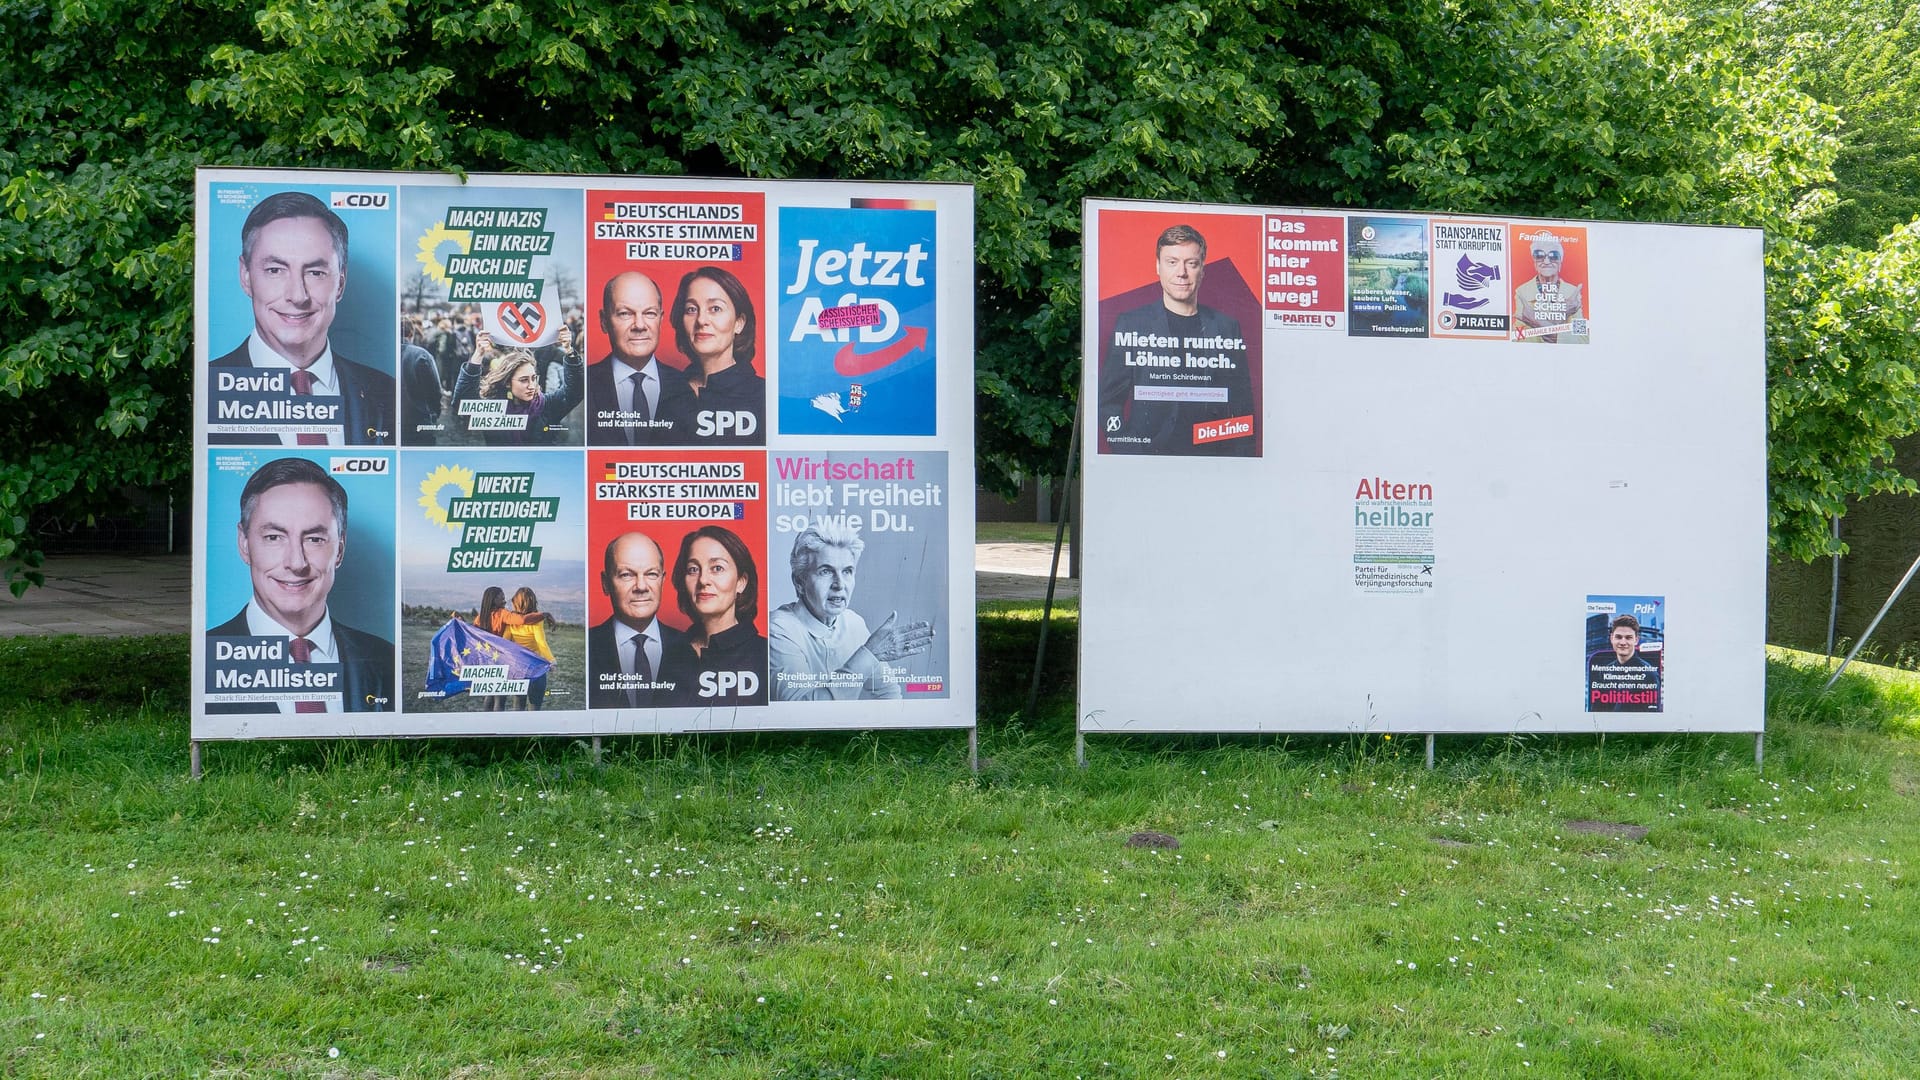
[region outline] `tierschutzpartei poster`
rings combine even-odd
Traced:
[[[972,189],[953,184],[205,169],[197,175],[195,257],[195,513],[206,542],[195,549],[193,737],[203,739],[965,727],[974,724],[971,528],[974,494]]]

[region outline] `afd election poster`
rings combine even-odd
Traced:
[[[780,331],[783,337],[779,400],[783,434],[936,435],[938,362],[934,282],[926,270],[937,256],[936,213],[908,201],[859,199],[844,207],[787,207],[780,213]]]
[[[1083,733],[1447,733],[1755,732],[1764,729],[1766,347],[1761,233],[1744,229],[1342,209],[1088,200],[1083,210],[1083,399],[1098,403],[1084,424],[1077,728]],[[1187,356],[1239,360],[1229,349],[1195,351],[1165,320],[1177,309],[1237,321],[1253,377],[1253,396]],[[1241,401],[1251,454],[1234,461],[1192,461],[1210,449],[1195,436],[1226,421],[1181,415],[1211,397]],[[1632,411],[1596,406],[1594,372],[1632,389]],[[1668,604],[1684,613],[1683,666],[1667,667]],[[1715,319],[1674,302],[1715,281]],[[1577,699],[1568,619],[1585,605]],[[862,581],[851,605],[870,628],[896,604],[867,605]],[[1173,587],[1187,563],[1210,568],[1194,589]],[[1609,316],[1603,333],[1590,332],[1596,292]]]
[[[1266,433],[1261,405],[1263,388],[1262,307],[1258,294],[1263,221],[1258,214],[1176,214],[1116,209],[1102,211],[1098,224],[1104,240],[1091,285],[1098,297],[1096,343],[1087,362],[1098,370],[1093,427],[1098,453],[1123,455],[1260,457]]]
[[[894,453],[881,450],[868,454],[773,455],[773,552],[785,573],[774,573],[769,628],[772,694],[782,701],[898,700],[949,697],[948,539],[947,454],[939,452]]]
[[[212,184],[205,190],[199,238],[206,253],[200,283],[205,330],[195,352],[208,367],[202,400],[209,445],[390,446],[396,443],[395,221],[396,190],[392,184],[344,176],[339,183],[276,182],[267,176]]]
[[[194,554],[194,739],[463,736],[973,727],[975,707],[972,548],[974,433],[972,188],[958,184],[204,169],[195,178],[195,511],[205,541]]]

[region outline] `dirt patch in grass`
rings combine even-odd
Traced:
[[[1616,823],[1585,819],[1576,819],[1563,822],[1563,828],[1569,833],[1611,836],[1636,841],[1644,839],[1649,832],[1649,827],[1623,823]]]

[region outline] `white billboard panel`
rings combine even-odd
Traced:
[[[1079,726],[1085,732],[1443,732],[1756,731],[1763,729],[1766,524],[1762,235],[1751,230],[1089,200],[1086,206],[1084,523]]]
[[[196,511],[204,539],[195,552],[194,738],[579,734],[720,730],[970,727],[974,724],[972,190],[962,185],[426,174],[207,169],[196,178]]]

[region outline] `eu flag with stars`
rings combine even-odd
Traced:
[[[430,662],[424,689],[429,696],[450,697],[469,690],[469,681],[460,678],[461,667],[468,665],[506,666],[509,679],[530,679],[546,674],[553,664],[535,653],[456,618],[451,618],[431,639]]]

